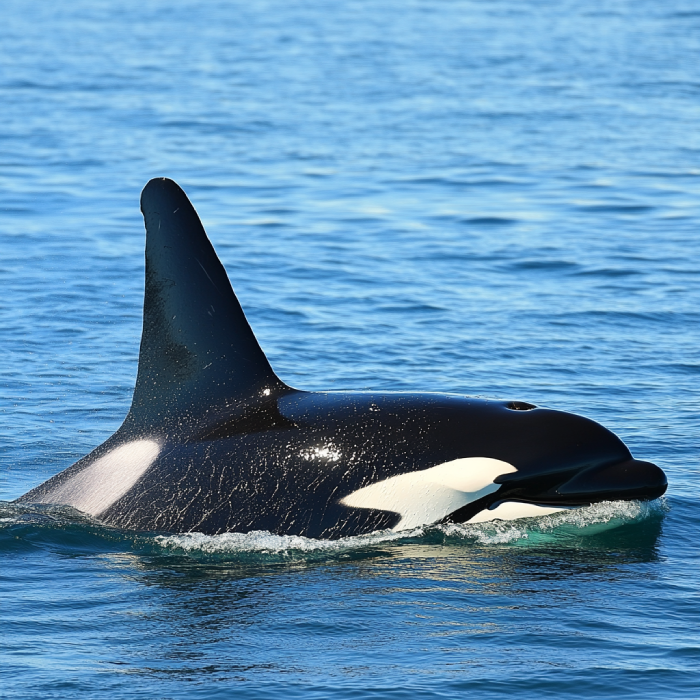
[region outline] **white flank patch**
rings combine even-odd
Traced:
[[[139,440],[119,446],[41,497],[37,502],[71,506],[83,512],[96,517],[129,490],[145,472],[158,456],[160,448],[157,442],[149,440]]]
[[[453,460],[425,470],[399,475],[360,489],[339,501],[344,505],[360,508],[371,508],[399,513],[401,518],[394,531],[407,529],[436,522],[471,502],[498,490],[499,485],[492,482],[497,476],[517,471],[513,465],[496,459],[476,457]]]
[[[518,502],[504,502],[492,510],[484,509],[471,518],[467,523],[478,523],[496,520],[502,520],[506,521],[552,514],[560,511],[567,510],[567,508],[550,507]]]

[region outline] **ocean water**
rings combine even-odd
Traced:
[[[0,698],[511,698],[700,698],[700,93],[700,11],[694,1],[393,0],[216,2],[3,0],[0,32]],[[590,416],[618,433],[637,457],[658,463],[669,475],[669,493],[654,503],[607,503],[538,519],[467,526],[444,526],[325,542],[263,533],[173,536],[114,531],[70,509],[17,507],[10,502],[92,449],[118,428],[131,402],[141,324],[144,232],[138,205],[140,188],[154,176],[172,176],[186,189],[202,218],[261,344],[281,378],[297,388],[435,391],[523,400]]]

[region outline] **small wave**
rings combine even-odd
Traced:
[[[474,225],[495,226],[508,226],[517,223],[517,219],[508,217],[498,216],[482,216],[480,217],[473,217],[460,219],[461,223]]]
[[[585,546],[585,538],[612,530],[621,526],[661,518],[668,508],[664,499],[651,502],[625,501],[605,502],[548,515],[511,521],[496,520],[477,524],[440,524],[396,532],[387,530],[333,540],[315,539],[297,535],[279,535],[264,531],[210,535],[199,533],[174,534],[140,533],[117,530],[71,508],[63,506],[39,506],[0,502],[0,550],[48,546],[84,552],[127,549],[158,556],[178,556],[193,560],[280,562],[325,560],[373,556],[379,550],[416,544],[462,546],[535,546],[540,545]]]
[[[606,501],[583,507],[566,510],[554,514],[511,521],[502,521],[496,520],[478,524],[452,524],[440,526],[447,536],[473,539],[482,544],[488,545],[516,543],[520,541],[529,540],[540,542],[548,536],[552,539],[565,539],[573,535],[577,537],[594,535],[624,525],[643,521],[655,516],[659,517],[669,509],[664,499],[649,502],[631,501]]]
[[[189,533],[178,535],[159,535],[154,538],[158,545],[175,553],[190,554],[209,554],[224,555],[252,553],[292,556],[296,554],[317,553],[339,553],[412,538],[421,537],[424,533],[424,528],[417,528],[410,531],[395,532],[389,531],[379,531],[364,535],[343,538],[336,540],[322,540],[293,535],[276,535],[267,531],[252,531],[248,533],[226,533],[212,536],[199,533]]]
[[[572,261],[562,260],[531,260],[524,260],[512,262],[503,265],[508,269],[526,271],[564,271],[575,270],[580,267],[578,263]]]
[[[48,504],[29,504],[0,501],[0,528],[19,524],[26,525],[51,526],[57,523],[89,524],[99,526],[99,522],[90,516],[69,506]]]
[[[665,500],[650,502],[628,501],[603,502],[550,515],[507,521],[496,520],[477,524],[442,524],[396,532],[388,530],[334,540],[324,540],[288,535],[276,535],[266,531],[254,531],[247,533],[228,533],[210,536],[199,533],[155,536],[155,544],[172,553],[192,556],[262,554],[289,557],[319,554],[326,555],[342,555],[393,543],[398,544],[420,541],[441,543],[462,541],[466,544],[495,545],[509,545],[531,541],[541,543],[544,539],[563,541],[572,537],[589,536],[621,526],[663,515],[668,509]]]

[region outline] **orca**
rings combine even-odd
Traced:
[[[527,517],[608,500],[650,500],[661,496],[668,486],[665,474],[656,464],[634,459],[625,444],[608,429],[584,417],[523,402],[426,393],[308,392],[292,388],[277,377],[257,341],[196,212],[183,190],[172,179],[152,179],[142,191],[141,206],[146,228],[146,269],[143,327],[137,376],[131,407],[122,425],[108,440],[76,463],[17,499],[23,503],[68,505],[116,528],[138,531],[215,534],[258,530],[317,538],[337,538],[387,529],[402,530],[443,522],[464,523]]]

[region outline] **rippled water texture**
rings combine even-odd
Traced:
[[[700,696],[699,530],[700,280],[700,11],[691,0],[570,2],[382,0],[358,2],[47,2],[4,0],[0,25],[0,362],[0,697],[236,698],[695,698]],[[331,543],[261,533],[170,537],[113,531],[66,509],[13,507],[9,502],[92,449],[118,427],[128,408],[136,371],[143,288],[143,227],[137,199],[146,180],[163,174],[179,181],[196,205],[262,345],[282,379],[301,389],[427,390],[516,399],[588,415],[619,433],[637,457],[659,463],[669,475],[668,497],[654,504],[614,503],[528,521],[386,533]]]

